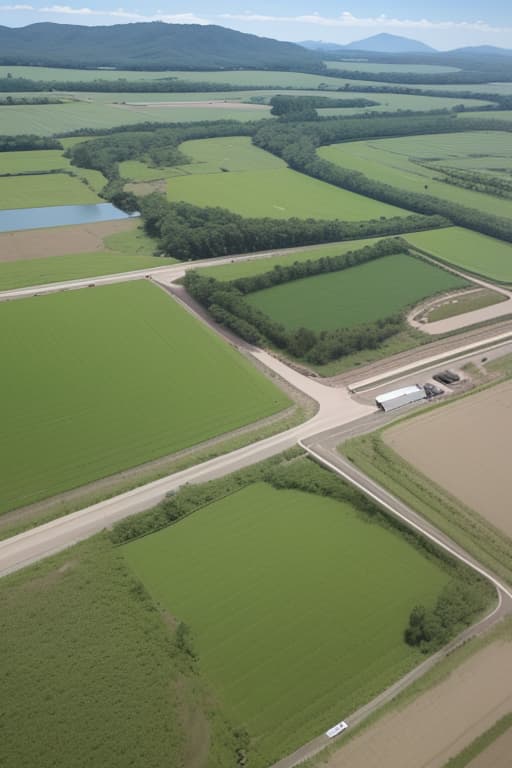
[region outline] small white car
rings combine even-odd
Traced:
[[[337,736],[341,733],[348,728],[348,724],[345,720],[340,722],[325,732],[328,738],[333,738]]]

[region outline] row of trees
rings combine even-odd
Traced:
[[[405,252],[409,247],[406,241],[398,237],[378,241],[372,245],[365,246],[357,250],[353,250],[333,256],[322,257],[303,261],[297,261],[290,265],[277,265],[265,273],[236,279],[230,282],[243,294],[247,294],[297,280],[322,274],[340,271],[390,255]]]
[[[62,144],[56,138],[37,136],[39,135],[24,134],[26,135],[0,135],[0,152],[39,150],[56,149],[63,149]]]
[[[276,95],[270,99],[271,111],[272,115],[288,120],[315,120],[318,116],[316,110],[323,108],[365,108],[377,105],[379,103],[363,98],[339,99],[322,96],[310,95],[304,96]]]
[[[440,216],[432,217],[413,215],[358,222],[337,220],[252,218],[246,218],[220,207],[209,207],[203,208],[184,202],[169,203],[163,195],[155,192],[139,200],[139,207],[147,234],[159,240],[160,250],[165,254],[181,260],[197,260],[270,249],[284,248],[380,236],[397,235],[409,232],[446,226],[448,222]]]

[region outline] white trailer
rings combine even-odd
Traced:
[[[426,399],[426,394],[424,388],[417,385],[413,385],[381,394],[376,397],[376,403],[378,407],[385,411],[390,411],[421,400]]]

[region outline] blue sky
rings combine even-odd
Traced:
[[[214,3],[203,0],[182,0],[178,2],[148,2],[144,0],[125,0],[121,8],[114,0],[86,0],[82,3],[58,4],[21,0],[11,3],[4,3],[0,0],[0,24],[8,26],[21,26],[39,21],[50,21],[74,24],[109,24],[160,19],[170,22],[185,23],[213,23],[260,35],[295,41],[311,39],[345,43],[382,31],[416,38],[442,49],[465,45],[492,44],[512,48],[512,4],[507,0],[432,0],[427,3],[416,0],[282,0],[248,0],[242,5],[239,0],[218,0]]]

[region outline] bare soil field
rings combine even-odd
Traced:
[[[46,229],[19,231],[0,233],[0,262],[7,262],[73,254],[98,252],[105,249],[104,240],[107,236],[135,228],[138,223],[134,220],[121,220],[50,228]]]
[[[512,537],[512,510],[510,502],[510,460],[512,448],[512,380],[501,384],[459,401],[450,406],[436,409],[417,418],[411,419],[384,433],[384,440],[396,452],[420,471],[505,533]]]
[[[510,768],[512,751],[512,729],[509,729],[484,751],[468,764],[468,768]]]
[[[331,756],[325,764],[330,768],[442,768],[448,760],[458,754],[477,737],[510,711],[512,706],[512,691],[509,672],[512,664],[512,642],[497,641],[478,651],[441,682],[401,708],[385,716]],[[477,768],[491,768],[493,764],[484,763]]]

